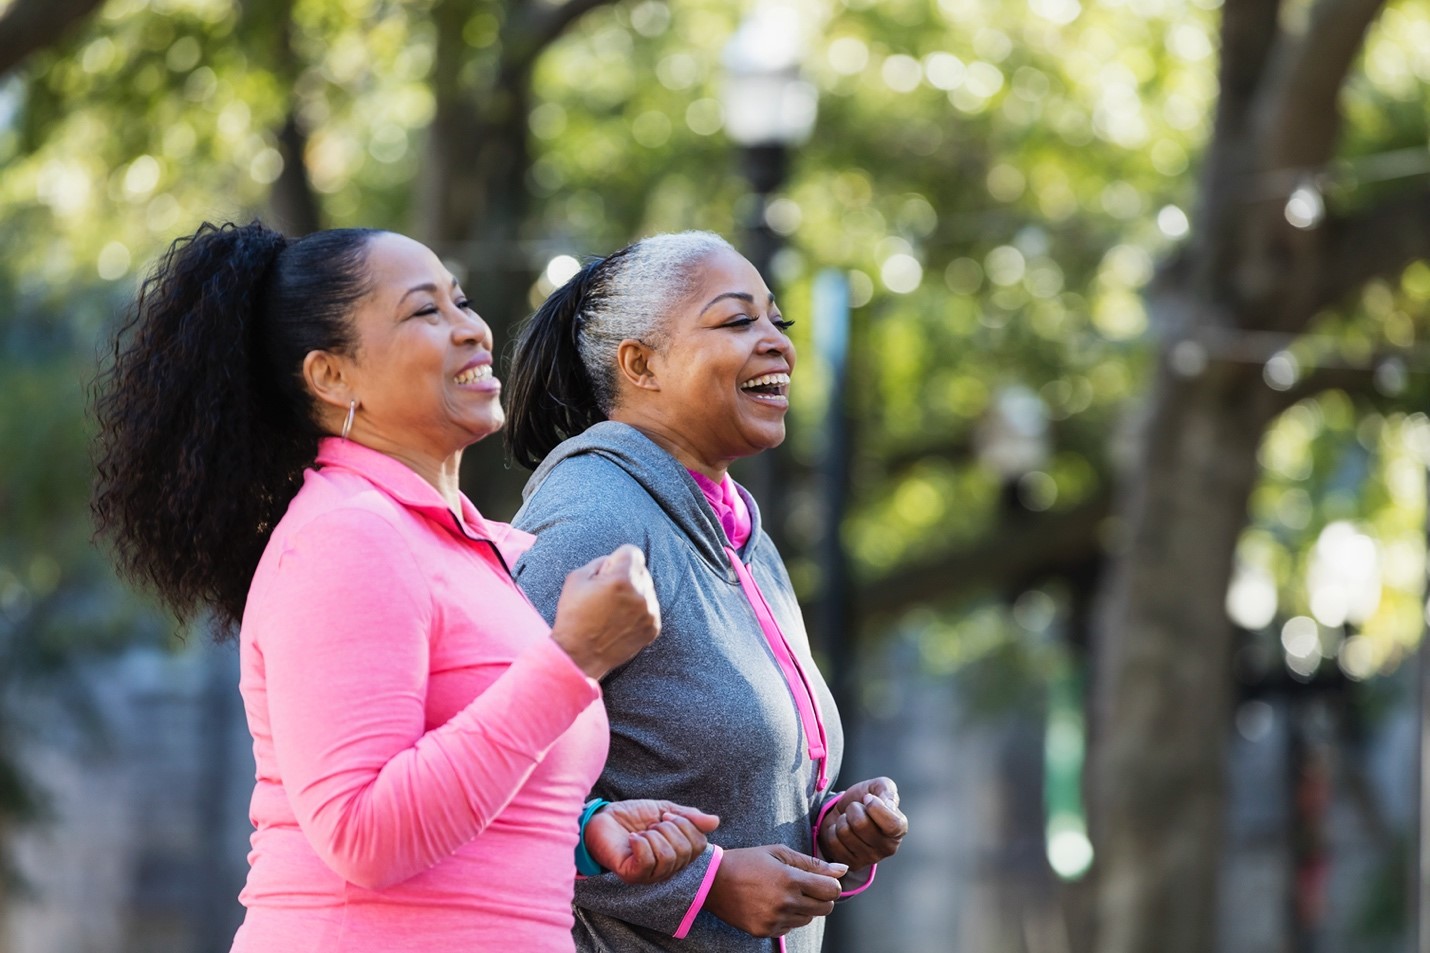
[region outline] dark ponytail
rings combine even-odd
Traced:
[[[599,285],[604,259],[593,259],[551,295],[520,328],[507,381],[505,442],[513,458],[523,466],[533,470],[556,445],[606,419],[580,352],[579,341],[582,317]]]
[[[95,386],[97,480],[92,505],[98,533],[111,539],[124,574],[154,590],[182,622],[206,607],[214,611],[220,637],[230,633],[242,614],[252,576],[273,528],[290,503],[322,433],[302,377],[302,361],[310,350],[346,351],[352,347],[351,308],[367,292],[366,246],[369,230],[334,230],[291,241],[256,221],[245,226],[204,224],[193,235],[177,240],[146,279],[117,334]]]

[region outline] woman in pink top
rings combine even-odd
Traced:
[[[457,488],[461,451],[503,425],[489,331],[433,252],[403,236],[368,230],[329,230],[292,241],[257,223],[204,227],[174,245],[142,289],[100,382],[97,518],[128,574],[153,588],[182,619],[209,610],[225,635],[239,625],[241,684],[257,763],[246,917],[232,948],[243,953],[341,953],[507,949],[570,951],[575,861],[636,883],[667,878],[703,851],[717,818],[663,801],[623,801],[594,811],[581,807],[605,760],[609,732],[597,680],[655,638],[660,618],[640,551],[625,546],[572,572],[550,628],[515,586],[508,570],[533,538],[483,518]]]

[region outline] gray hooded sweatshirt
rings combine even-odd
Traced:
[[[532,475],[513,525],[537,536],[537,543],[518,561],[514,576],[550,623],[567,573],[623,544],[636,544],[645,555],[663,614],[659,639],[602,681],[611,727],[610,756],[592,794],[609,800],[658,798],[698,807],[722,818],[710,842],[725,849],[781,843],[807,855],[814,852],[812,826],[831,791],[817,791],[817,763],[811,759],[792,692],[725,552],[726,538],[715,512],[683,465],[635,428],[606,421],[559,445]],[[665,883],[630,886],[609,873],[576,882],[574,938],[580,951],[723,953],[777,950],[778,940],[756,938],[705,912],[692,913],[714,856],[714,846]],[[831,788],[843,754],[843,737],[833,699],[814,664],[801,615],[781,559],[761,525],[754,500],[744,495],[754,526],[739,556],[758,586],[823,712]],[[785,936],[788,953],[816,953],[822,944],[823,918]]]

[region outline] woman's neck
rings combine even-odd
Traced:
[[[679,433],[654,422],[637,419],[612,417],[620,422],[632,426],[669,453],[687,469],[700,473],[718,485],[724,481],[731,461],[727,459],[710,460]]]
[[[462,517],[460,482],[460,463],[462,455],[460,451],[442,458],[425,455],[408,447],[394,446],[378,446],[373,448],[401,462],[436,489],[446,503],[448,508],[460,521]]]

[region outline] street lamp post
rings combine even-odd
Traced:
[[[817,109],[817,90],[800,75],[802,44],[798,19],[792,7],[762,3],[741,24],[723,51],[724,80],[722,94],[727,135],[742,150],[741,167],[753,193],[742,222],[743,241],[753,263],[769,281],[769,272],[779,239],[768,223],[766,214],[771,196],[782,186],[787,175],[789,149],[809,139]]]
[[[747,257],[773,289],[776,283],[775,264],[781,241],[768,216],[771,200],[787,179],[790,150],[805,141],[812,131],[817,109],[817,90],[801,76],[802,37],[799,18],[792,6],[758,2],[723,50],[725,130],[741,151],[740,168],[751,190],[739,216],[740,242]],[[824,579],[816,612],[822,645],[827,653],[831,686],[846,718],[846,737],[850,737],[855,712],[850,697],[848,654],[848,577],[839,531],[845,507],[848,445],[842,382],[848,318],[847,290],[834,274],[816,283],[816,308],[815,321],[831,318],[831,326],[817,331],[817,350],[835,366],[824,439],[822,496],[825,531],[818,555]],[[776,448],[752,458],[743,476],[768,519],[763,523],[778,547],[785,551],[782,453]],[[826,953],[841,953],[851,947],[845,922],[835,917],[828,925],[825,946]]]
[[[724,68],[723,101],[726,132],[741,151],[741,170],[752,192],[740,215],[741,244],[749,260],[772,287],[775,283],[773,268],[781,238],[770,225],[767,213],[771,200],[786,180],[790,148],[805,142],[813,128],[818,98],[814,87],[800,76],[802,45],[799,19],[792,8],[777,4],[760,4],[745,18],[721,54]],[[752,459],[746,474],[752,492],[770,518],[764,523],[777,545],[782,544],[781,455],[776,449]]]

